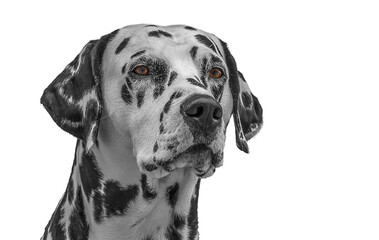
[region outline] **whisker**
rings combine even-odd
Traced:
[[[111,114],[107,115],[103,117],[100,119],[98,120],[100,121],[111,116]]]

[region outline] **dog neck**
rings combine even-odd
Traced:
[[[131,140],[119,135],[110,121],[104,120],[100,126],[97,146],[93,145],[87,153],[83,143],[80,139],[77,144],[74,164],[67,189],[49,223],[45,232],[46,239],[74,239],[81,239],[86,236],[90,239],[198,239],[197,203],[200,184],[200,180],[191,168],[185,168],[179,169],[160,179],[151,178],[140,172],[136,159],[133,154]],[[61,234],[67,238],[59,238]]]

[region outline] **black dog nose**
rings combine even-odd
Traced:
[[[191,96],[182,103],[181,108],[181,113],[184,119],[190,127],[198,128],[206,132],[210,132],[214,131],[216,127],[220,125],[223,114],[221,105],[213,98],[207,95],[197,94]]]

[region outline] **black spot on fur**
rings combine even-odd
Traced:
[[[198,202],[200,183],[200,179],[198,179],[198,181],[196,185],[195,186],[194,196],[191,198],[189,214],[187,219],[188,229],[189,229],[188,238],[190,240],[195,240],[195,239],[198,234],[198,211],[197,213],[198,207]]]
[[[263,121],[263,110],[257,97],[255,96],[251,93],[251,96],[253,100],[254,110],[257,118],[256,120],[258,123],[262,123]]]
[[[157,59],[155,60],[151,60],[151,67],[152,65],[151,71],[153,78],[153,82],[155,86],[154,92],[153,95],[154,99],[155,99],[163,93],[165,89],[165,84],[168,78],[169,68],[168,64],[163,60],[161,59]],[[150,61],[146,62],[149,64]]]
[[[154,145],[153,151],[154,153],[157,152],[158,148],[158,144],[157,141]]]
[[[172,99],[170,98],[166,103],[164,107],[164,113],[166,113],[167,114],[170,108],[172,103]]]
[[[208,65],[207,67],[208,61],[206,57],[204,57],[203,59],[202,57],[201,66],[201,77],[204,78],[208,75]]]
[[[198,48],[199,47],[195,46],[191,48],[190,53],[191,56],[194,61],[195,59],[197,54]]]
[[[201,81],[205,87],[206,88],[208,88],[208,84],[204,75],[201,76]]]
[[[155,37],[159,38],[160,36],[160,35],[159,31],[155,30],[157,31],[152,31],[148,33],[148,36],[151,37]]]
[[[169,226],[166,231],[165,236],[167,239],[168,240],[182,240],[182,236],[181,235],[173,226]]]
[[[177,78],[178,74],[177,72],[173,71],[172,71],[170,75],[170,77],[167,85],[170,86],[175,79]]]
[[[252,102],[252,98],[251,97],[249,93],[248,95],[248,93],[244,91],[244,92],[241,93],[242,100],[244,107],[248,108],[251,107]]]
[[[193,85],[198,86],[202,88],[207,89],[204,85],[192,78],[187,78],[187,81]]]
[[[70,217],[70,225],[68,229],[68,234],[69,232],[70,239],[85,240],[89,239],[88,238],[89,230],[89,225],[86,220],[85,212],[82,194],[80,186],[79,186],[77,190],[77,192],[75,202],[75,207],[74,207]]]
[[[147,180],[147,176],[145,174],[141,174],[141,184],[142,194],[143,198],[149,201],[153,199],[157,196],[157,194],[152,187],[149,186]]]
[[[88,201],[92,192],[101,186],[101,180],[103,177],[103,175],[97,165],[96,160],[92,152],[88,152],[88,153],[83,152],[82,156],[81,165],[80,163],[79,169],[82,185],[84,192],[87,197]]]
[[[151,25],[147,25],[144,27],[157,27],[157,25],[155,25],[149,24]]]
[[[173,101],[174,100],[182,96],[183,93],[181,91],[177,91],[175,92],[171,95],[169,100],[166,103],[164,107],[163,112],[167,114],[169,112],[171,105]]]
[[[103,195],[98,191],[99,190],[95,191],[93,198],[94,214],[94,218],[97,223],[101,223],[103,220],[104,216],[103,207],[102,202],[103,204],[104,199]]]
[[[127,85],[123,85],[121,91],[121,96],[124,101],[128,104],[131,104],[132,102],[132,95],[129,90],[126,86]]]
[[[173,223],[175,228],[179,230],[183,228],[186,222],[186,218],[183,216],[176,214],[174,216],[174,223]]]
[[[160,30],[158,30],[160,34],[166,37],[172,38],[173,37],[170,33]]]
[[[116,49],[115,54],[119,54],[126,46],[128,43],[130,39],[131,38],[125,38],[119,45]]]
[[[149,172],[156,170],[158,167],[154,164],[147,164],[143,166],[145,167],[144,168]]]
[[[164,127],[162,122],[159,128],[160,134],[163,134],[164,132]]]
[[[137,95],[137,107],[140,108],[143,104],[144,100],[145,92],[146,91],[142,90],[138,92]]]
[[[139,193],[139,187],[136,185],[130,185],[125,188],[121,186],[119,182],[113,180],[109,180],[105,183],[104,194],[104,205],[107,217],[124,215],[128,209],[129,204],[136,199]]]
[[[67,190],[67,196],[69,204],[71,204],[73,200],[74,194],[74,189],[72,177],[70,177],[70,179],[68,183]]]
[[[175,205],[177,201],[178,197],[179,187],[179,185],[180,184],[176,183],[173,185],[168,187],[166,191],[166,197],[170,206],[174,208]]]
[[[58,206],[52,216],[50,221],[49,221],[48,225],[45,229],[45,234],[49,225],[50,226],[49,231],[51,233],[52,239],[57,240],[66,240],[65,225],[60,222],[64,215],[64,206],[66,199],[66,193],[67,195],[66,191],[60,202]]]
[[[142,50],[140,51],[139,51],[132,55],[131,58],[132,59],[141,55],[145,53],[146,51],[147,50]]]
[[[216,49],[214,45],[211,40],[207,37],[203,35],[199,34],[198,34],[195,36],[198,41],[202,44],[213,50],[213,51],[217,53]]]
[[[133,86],[132,83],[128,77],[126,77],[125,80],[128,87],[131,91],[133,90]]]
[[[198,30],[190,26],[185,26],[185,29],[193,31],[194,31]]]
[[[204,76],[201,77],[201,81],[196,75],[195,77],[198,82],[200,82],[200,80],[205,87],[206,89],[208,86],[208,85],[206,81]]]
[[[122,74],[125,74],[126,68],[126,64],[124,64],[122,68]]]
[[[218,101],[222,100],[220,98],[224,88],[224,87],[223,83],[222,85],[213,85],[211,88],[211,90],[212,94],[217,101]]]
[[[219,63],[223,63],[223,61],[218,57],[214,55],[212,55],[210,60],[212,64],[213,65]]]
[[[170,38],[174,37],[169,33],[161,30],[155,30],[157,31],[152,31],[148,33],[148,36],[151,37],[156,37],[160,38],[161,36],[162,35],[166,37]]]
[[[155,89],[154,90],[153,95],[154,99],[155,99],[162,94],[165,89],[165,86],[162,84],[157,84]]]

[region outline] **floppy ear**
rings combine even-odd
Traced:
[[[261,106],[257,97],[253,95],[248,85],[241,72],[238,72],[238,75],[240,87],[238,111],[239,118],[241,123],[242,131],[246,139],[249,140],[257,134],[261,128],[263,124],[263,110]]]
[[[263,111],[257,97],[253,95],[249,87],[242,74],[237,70],[237,66],[235,61],[228,48],[225,42],[221,41],[224,50],[226,61],[227,66],[228,64],[229,76],[229,83],[232,94],[233,102],[233,110],[232,110],[234,121],[236,136],[236,143],[238,148],[243,151],[247,153],[249,152],[247,141],[257,134],[261,128],[263,123]]]
[[[98,41],[94,40],[86,44],[82,50],[73,61],[69,64],[65,68],[45,90],[41,98],[41,102],[57,125],[65,131],[82,140],[86,143],[88,149],[95,142],[98,129],[98,122],[101,115],[101,100],[100,81],[95,74],[93,66],[94,57]]]
[[[118,29],[111,33],[102,37],[98,40],[93,40],[87,43],[78,55],[55,79],[45,90],[41,98],[41,102],[52,118],[61,129],[84,141],[87,152],[93,144],[97,144],[97,134],[102,111],[102,98],[101,89],[102,69],[101,69],[103,54],[108,44],[118,32]]]

